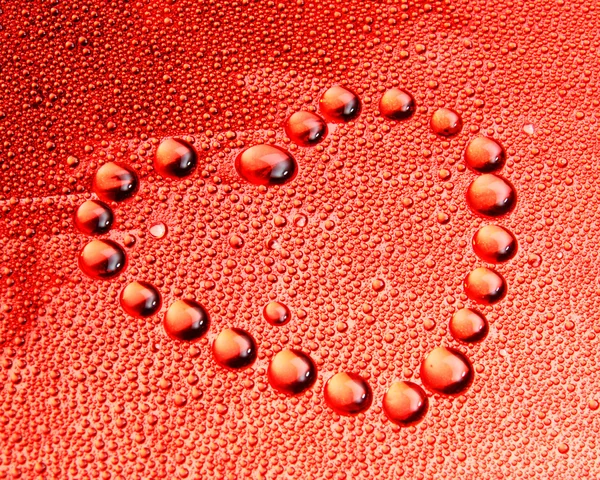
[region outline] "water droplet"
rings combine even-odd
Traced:
[[[427,412],[429,403],[426,393],[419,385],[409,381],[397,381],[393,383],[385,394],[383,400],[383,410],[390,421],[400,426],[408,426],[417,424],[422,420]]]
[[[473,249],[478,256],[483,260],[490,263],[503,263],[513,258],[517,252],[517,241],[513,234],[504,228],[496,225],[487,225],[480,228],[475,234],[472,240]]]
[[[149,228],[150,234],[154,237],[159,239],[164,237],[167,231],[167,228],[165,224],[161,222],[160,222],[153,225]]]
[[[535,253],[531,253],[528,257],[528,264],[533,267],[538,267],[540,266],[542,262],[542,258],[540,255]]]
[[[286,324],[290,321],[291,317],[291,312],[287,306],[278,302],[274,301],[269,303],[264,307],[263,311],[263,315],[266,320],[272,325],[277,326],[281,326]]]
[[[287,395],[297,395],[307,390],[315,383],[317,375],[317,370],[315,364],[309,356],[299,350],[284,349],[275,355],[270,362],[267,373],[269,382],[274,389]]]
[[[238,249],[243,247],[244,243],[244,241],[242,237],[238,235],[232,235],[229,239],[229,243],[232,248]]]
[[[93,190],[102,200],[120,202],[132,196],[136,193],[138,186],[138,178],[134,171],[128,167],[112,162],[108,162],[100,167],[95,174],[93,181]]]
[[[448,108],[440,108],[434,112],[431,118],[430,125],[431,128],[434,133],[441,136],[448,137],[458,134],[461,130],[463,125],[461,116],[456,112]]]
[[[239,328],[227,328],[222,330],[214,341],[212,346],[212,350],[215,361],[223,367],[231,369],[243,369],[252,365],[256,359],[257,353],[256,343],[250,334]]]
[[[487,305],[492,305],[497,303],[503,299],[507,292],[507,286],[505,280],[500,274],[493,270],[485,267],[479,267],[470,272],[466,277],[464,283],[465,292],[468,298],[480,304]]]
[[[372,282],[372,287],[374,291],[378,292],[382,291],[385,287],[385,283],[383,280],[379,279],[374,279]]]
[[[264,144],[260,144],[251,147],[240,153],[235,160],[235,168],[239,175],[245,180],[254,185],[279,185],[287,183],[295,177],[297,170],[297,163],[290,153],[278,147]]]
[[[433,392],[450,395],[454,395],[462,393],[471,385],[474,375],[472,365],[466,356],[456,349],[443,347],[436,347],[428,354],[421,364],[420,375],[424,385]]]
[[[382,115],[387,118],[393,120],[405,120],[413,116],[416,109],[415,101],[412,95],[404,89],[396,88],[391,88],[384,93],[380,100],[379,109]]]
[[[285,132],[292,141],[301,146],[306,147],[310,147],[316,145],[325,139],[328,131],[326,122],[318,115],[311,112],[304,111],[300,111],[291,115],[287,120],[285,124]]]
[[[111,240],[100,240],[96,239],[89,242],[82,250],[79,256],[78,263],[81,270],[88,276],[95,279],[109,279],[118,275],[126,267],[126,256],[121,246]]]
[[[501,169],[505,165],[506,155],[504,149],[498,142],[488,137],[479,136],[472,139],[466,147],[464,156],[466,165],[477,172],[482,173],[490,173]]]
[[[197,154],[193,146],[184,140],[172,138],[167,138],[161,142],[157,149],[154,161],[154,167],[157,172],[164,177],[176,179],[187,177],[192,173],[197,163]]]
[[[110,230],[114,220],[113,213],[109,206],[103,202],[96,200],[88,200],[79,206],[75,214],[74,221],[76,227],[82,232],[89,235],[102,234]]]
[[[533,124],[525,124],[523,127],[523,131],[529,135],[533,135],[535,131]]]
[[[348,122],[358,117],[361,111],[361,105],[359,97],[353,91],[341,86],[337,85],[329,88],[322,96],[320,100],[320,110],[323,115],[329,122],[338,123],[343,123]]]
[[[476,310],[468,308],[463,308],[455,312],[449,323],[449,330],[452,336],[457,340],[466,343],[476,343],[481,341],[487,336],[489,329],[487,320],[483,314]]]
[[[193,342],[198,340],[205,335],[209,327],[209,318],[208,314],[202,305],[195,301],[186,299],[187,300],[178,300],[171,304],[165,315],[163,325],[166,332],[171,339]]]
[[[367,410],[370,406],[372,402],[372,392],[370,387],[366,381],[358,375],[353,373],[340,372],[336,374],[328,380],[324,388],[324,397],[327,404],[337,413],[343,415],[353,415]]]
[[[143,318],[151,316],[159,310],[161,305],[161,297],[157,289],[149,283],[141,281],[134,281],[127,285],[122,291],[120,297],[120,303],[123,309],[131,316]]]
[[[506,180],[499,176],[492,174],[483,174],[476,178],[469,186],[466,195],[468,204],[475,213],[490,217],[497,217],[510,212],[514,207],[516,203],[516,193],[513,186]]]

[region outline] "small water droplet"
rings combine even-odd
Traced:
[[[161,305],[161,297],[157,289],[149,283],[141,281],[134,281],[127,285],[122,291],[120,297],[120,303],[123,309],[131,316],[143,318],[151,316],[159,310]]]
[[[324,386],[324,397],[327,404],[336,412],[341,415],[354,415],[366,411],[370,406],[372,402],[372,392],[370,387],[366,381],[358,375],[353,373],[340,372],[331,377]]]
[[[126,256],[120,245],[109,239],[103,240],[96,239],[89,242],[82,250],[79,256],[78,263],[81,270],[88,276],[95,279],[108,279],[116,277],[126,267]]]
[[[504,149],[498,142],[488,137],[479,136],[472,139],[468,144],[465,150],[464,156],[466,165],[476,172],[483,173],[488,173],[500,170],[505,165],[506,155]]]
[[[254,185],[280,185],[290,182],[295,177],[298,167],[296,162],[290,153],[279,147],[263,144],[253,146],[240,153],[235,160],[235,168],[239,175],[245,180]]]
[[[463,124],[461,116],[453,110],[448,108],[440,108],[433,113],[430,122],[430,127],[435,134],[446,137],[450,137],[456,135],[461,131]]]
[[[195,301],[186,299],[187,300],[178,300],[172,303],[165,314],[163,325],[166,332],[171,339],[193,342],[198,340],[205,335],[209,327],[209,318],[208,314],[202,305]]]
[[[315,364],[309,356],[299,350],[284,349],[275,355],[270,362],[267,373],[269,382],[274,389],[287,395],[297,395],[302,393],[311,387],[316,382],[317,370]]]
[[[535,133],[535,129],[533,124],[525,124],[523,127],[523,131],[529,135],[533,135]]]
[[[289,138],[295,143],[304,147],[310,147],[318,144],[325,139],[327,132],[327,124],[319,115],[305,111],[300,111],[291,115],[287,120],[285,124],[285,131]]]
[[[97,171],[93,180],[93,190],[102,200],[119,202],[131,197],[136,193],[138,186],[138,178],[134,171],[123,165],[113,162],[108,162],[101,166]]]
[[[173,138],[167,138],[161,142],[157,149],[154,160],[154,167],[157,172],[164,177],[176,179],[187,177],[192,173],[197,163],[197,154],[193,146],[184,140]]]
[[[432,391],[441,394],[454,395],[462,393],[471,385],[474,375],[472,365],[465,355],[456,349],[443,347],[436,347],[426,356],[421,365],[420,372],[421,379],[426,387]]]
[[[329,88],[322,96],[320,100],[320,110],[323,115],[329,122],[338,123],[343,123],[348,122],[358,117],[361,111],[361,105],[359,97],[353,91],[341,86],[337,85]]]
[[[266,320],[272,325],[277,326],[281,326],[286,324],[290,321],[291,317],[291,312],[287,306],[279,302],[274,301],[269,303],[264,307],[263,311],[263,315]]]
[[[149,230],[152,236],[158,239],[162,238],[166,235],[167,229],[166,225],[164,223],[160,222],[153,225],[149,228]]]
[[[74,222],[76,227],[82,232],[89,235],[108,233],[113,223],[114,219],[113,213],[109,206],[98,200],[88,200],[79,206],[75,213]]]
[[[222,330],[214,341],[212,347],[213,356],[216,362],[223,367],[230,369],[243,369],[252,365],[256,359],[257,353],[256,343],[250,334],[239,328],[227,328]]]
[[[383,411],[390,421],[400,426],[408,426],[417,424],[423,419],[427,412],[429,403],[426,393],[419,385],[409,381],[397,381],[393,383],[385,394],[383,400]]]
[[[457,340],[466,343],[476,343],[481,341],[487,336],[489,329],[487,320],[483,314],[476,310],[468,308],[463,308],[455,312],[449,323],[449,330],[452,336]]]
[[[497,303],[503,299],[507,292],[507,286],[505,280],[500,274],[493,270],[485,267],[479,267],[470,272],[466,277],[464,283],[465,292],[468,298],[480,304],[487,305],[492,305]]]
[[[483,174],[476,178],[469,186],[466,195],[467,201],[469,206],[474,212],[484,216],[493,217],[497,217],[509,213],[514,207],[516,203],[516,192],[513,186],[508,181],[501,177],[493,174]]]
[[[380,100],[379,109],[382,115],[387,118],[393,120],[406,120],[414,115],[416,108],[416,104],[412,95],[404,89],[396,88],[391,88],[384,93]]]

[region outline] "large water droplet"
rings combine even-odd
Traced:
[[[306,111],[300,111],[291,115],[287,120],[285,124],[285,132],[292,141],[301,146],[306,147],[310,147],[316,145],[325,139],[328,130],[326,122],[319,115]]]
[[[465,292],[468,298],[480,304],[487,305],[491,305],[497,303],[503,299],[507,292],[507,286],[505,280],[500,274],[493,270],[485,267],[479,267],[470,272],[466,277],[464,283]]]
[[[274,389],[287,395],[297,395],[309,389],[316,382],[317,370],[315,364],[309,356],[299,350],[284,349],[275,355],[270,362],[267,373],[269,382]]]
[[[138,186],[138,178],[134,171],[127,167],[114,162],[108,162],[101,166],[97,171],[93,180],[93,190],[102,200],[120,202],[132,196],[136,193]]]
[[[75,226],[82,232],[89,235],[102,234],[110,230],[114,220],[113,212],[108,205],[98,200],[88,200],[79,206],[75,213],[74,220]]]
[[[501,169],[505,165],[506,155],[504,149],[497,141],[487,137],[480,136],[472,139],[467,145],[464,156],[467,166],[479,173],[490,173]]]
[[[398,381],[393,383],[385,394],[383,400],[383,410],[390,421],[400,426],[409,426],[419,423],[423,418],[427,412],[429,403],[426,393],[420,386],[412,382],[406,381]]]
[[[391,88],[384,93],[380,100],[379,109],[382,115],[387,118],[393,120],[405,120],[411,117],[414,113],[416,109],[415,101],[412,95],[405,90],[398,88]]]
[[[256,344],[252,336],[243,330],[238,328],[227,328],[222,330],[214,341],[212,347],[213,357],[218,364],[226,368],[233,369],[242,369],[251,366],[255,361],[257,354],[257,349]]]
[[[123,309],[130,315],[136,317],[143,318],[151,316],[159,310],[161,305],[161,297],[157,289],[149,283],[141,281],[134,281],[127,285],[122,291],[120,297],[120,303]]]
[[[320,110],[323,115],[329,122],[340,123],[348,122],[358,117],[361,111],[361,105],[359,97],[352,91],[342,86],[336,85],[324,92],[320,100]]]
[[[504,228],[496,225],[487,225],[480,228],[475,234],[472,240],[473,249],[478,256],[483,260],[490,263],[503,263],[513,258],[517,252],[517,241],[513,234]]]
[[[458,341],[466,343],[476,343],[482,341],[487,335],[489,330],[488,323],[484,315],[478,311],[468,308],[463,308],[455,312],[449,323],[449,330],[452,336]]]
[[[80,269],[88,276],[95,279],[109,279],[118,275],[126,267],[126,256],[120,245],[109,239],[103,240],[96,239],[91,241],[84,247],[80,253],[78,261]]]
[[[172,138],[167,138],[161,142],[157,149],[154,160],[154,167],[157,172],[163,176],[176,179],[183,178],[190,175],[193,171],[197,163],[197,154],[193,146],[184,140]]]
[[[370,387],[366,381],[358,375],[353,373],[340,372],[336,374],[328,380],[324,388],[324,397],[327,404],[337,413],[343,415],[354,415],[366,411],[370,406],[372,402],[372,392]]]
[[[463,123],[460,115],[456,112],[448,108],[440,108],[433,113],[430,122],[430,127],[435,134],[446,137],[450,137],[456,135],[461,131]]]
[[[263,315],[266,320],[272,325],[277,326],[281,326],[286,324],[290,321],[291,317],[291,312],[287,306],[278,302],[274,301],[269,303],[264,307],[263,311]]]
[[[482,215],[490,217],[497,217],[510,212],[514,207],[516,203],[516,193],[513,186],[506,180],[499,176],[492,174],[483,174],[476,178],[469,186],[466,195],[467,201],[470,208],[475,212]]]
[[[172,339],[193,342],[198,340],[205,335],[209,327],[209,317],[204,307],[194,300],[178,300],[171,304],[166,313],[164,318],[163,325],[166,332]]]
[[[239,175],[245,180],[254,185],[279,185],[284,184],[290,181],[295,177],[297,170],[297,163],[290,153],[279,147],[263,144],[259,144],[251,147],[240,153],[235,160],[235,168]]]
[[[432,391],[440,394],[455,395],[464,392],[472,383],[474,374],[472,366],[470,362],[464,354],[452,348],[436,347],[428,354],[421,364],[420,373],[421,379],[426,387]]]

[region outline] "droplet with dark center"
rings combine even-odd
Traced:
[[[380,100],[379,107],[380,113],[385,117],[392,120],[405,120],[412,117],[416,109],[416,104],[412,95],[405,90],[398,88],[391,88],[384,93]]]
[[[462,308],[454,313],[449,323],[449,330],[452,336],[457,340],[464,343],[476,343],[482,341],[487,336],[489,329],[487,320],[483,314],[476,310],[468,308]]]
[[[458,134],[461,130],[463,125],[461,116],[453,110],[448,108],[440,108],[433,113],[430,122],[430,127],[435,134],[446,137],[450,137]]]
[[[491,263],[503,263],[513,258],[517,252],[517,241],[513,234],[506,229],[496,225],[487,225],[480,228],[475,234],[472,240],[472,245],[475,252],[482,260]]]
[[[483,173],[490,173],[501,169],[505,165],[506,155],[504,149],[498,142],[490,138],[482,136],[479,136],[472,139],[467,145],[464,156],[466,165],[476,172]]]
[[[173,138],[167,138],[161,142],[157,149],[154,160],[154,167],[157,172],[164,177],[179,179],[189,176],[193,171],[197,163],[197,153],[193,146],[184,140]]]
[[[252,336],[243,330],[238,328],[227,328],[222,330],[212,344],[212,348],[213,356],[216,362],[223,367],[230,369],[242,369],[251,366],[255,361],[257,354],[257,349],[256,344]]]
[[[154,286],[147,282],[139,281],[133,281],[126,286],[122,291],[120,295],[120,303],[122,307],[129,315],[140,318],[145,318],[151,316],[159,310],[161,305],[161,297],[158,291]]]
[[[357,118],[361,111],[361,103],[359,98],[353,91],[341,86],[337,85],[329,88],[322,96],[320,100],[320,110],[327,121],[335,123],[345,123]]]
[[[79,255],[78,264],[81,270],[88,276],[95,279],[108,279],[116,277],[126,267],[126,256],[121,246],[112,240],[104,239],[105,240],[96,239],[89,242],[82,250]]]
[[[285,124],[285,131],[288,137],[295,143],[304,147],[310,147],[318,144],[325,139],[328,130],[326,122],[318,115],[314,113],[306,111],[300,111],[291,115],[287,120]]]
[[[423,383],[428,389],[439,394],[456,395],[464,392],[471,385],[474,375],[473,368],[466,356],[456,349],[443,347],[436,347],[428,354],[422,362],[420,369],[420,376]]]
[[[89,235],[102,234],[108,232],[113,224],[114,218],[113,212],[107,204],[98,200],[88,200],[79,206],[75,213],[74,220],[75,226],[82,232]]]
[[[193,300],[184,299],[186,300],[178,300],[172,303],[165,314],[163,325],[166,332],[170,338],[190,342],[195,342],[205,335],[208,330],[210,321],[208,314],[202,305]]]
[[[235,160],[235,168],[238,174],[245,180],[254,185],[264,185],[268,186],[285,184],[293,180],[297,172],[297,163],[290,153],[281,148],[272,145],[260,144],[251,147],[245,150],[238,155]]]
[[[505,297],[507,292],[507,284],[503,277],[495,271],[489,268],[483,267],[479,267],[470,272],[466,277],[464,283],[465,292],[468,298],[480,304],[487,305],[492,305],[497,303]]]
[[[372,392],[370,386],[363,378],[356,374],[352,373],[341,372],[336,374],[328,380],[324,388],[324,397],[327,404],[337,413],[343,415],[354,415],[363,412],[369,408],[372,402]]]
[[[414,425],[420,422],[427,412],[429,403],[428,398],[424,390],[418,385],[409,381],[397,381],[393,383],[385,394],[383,400],[383,408],[384,412],[390,421],[400,426],[407,426]]]
[[[509,213],[514,207],[516,203],[516,193],[514,188],[508,181],[501,177],[493,174],[484,174],[477,177],[469,186],[466,195],[468,205],[474,212],[484,216],[493,217],[497,217]]]
[[[288,349],[284,349],[278,353],[272,358],[268,368],[267,374],[270,385],[276,390],[287,395],[297,395],[302,393],[308,389],[315,383],[317,374],[317,369],[314,363],[310,357],[301,351]]]
[[[119,202],[127,199],[134,195],[138,188],[138,178],[134,171],[128,167],[114,162],[108,162],[101,166],[97,171],[93,180],[93,190],[102,200]]]
[[[263,315],[266,320],[272,325],[277,326],[281,326],[286,324],[290,321],[291,317],[291,312],[287,306],[279,302],[274,301],[269,303],[264,307],[263,311]]]

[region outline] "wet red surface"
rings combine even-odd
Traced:
[[[461,2],[155,1],[74,2],[16,0],[0,7],[0,478],[406,479],[493,478],[598,478],[600,285],[597,230],[600,223],[599,94],[600,5],[590,2]],[[456,320],[451,333],[450,319],[464,307],[481,314]]]

